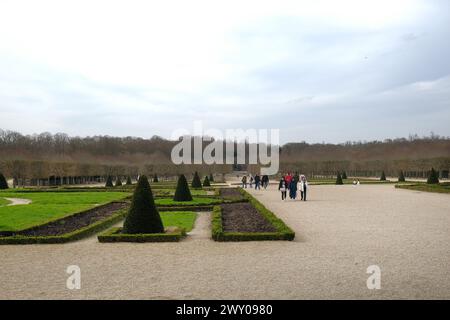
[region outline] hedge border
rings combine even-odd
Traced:
[[[72,232],[57,236],[23,236],[19,235],[7,237],[0,237],[0,245],[17,244],[23,245],[30,244],[60,244],[82,239],[83,238],[96,233],[105,229],[121,221],[125,217],[127,210],[125,209],[121,209],[109,217],[98,221],[92,224]]]
[[[257,200],[243,189],[239,188],[241,193],[255,208],[277,231],[273,232],[223,232],[222,215],[222,208],[219,206],[215,206],[213,210],[212,223],[212,236],[213,240],[221,242],[234,241],[274,241],[278,240],[287,241],[292,241],[295,237],[295,232],[286,225],[282,220],[275,216],[275,214],[269,210]]]
[[[186,238],[186,233],[184,229],[179,229],[173,232],[150,234],[118,234],[123,228],[112,228],[107,231],[97,236],[100,243],[106,243],[129,242],[135,243],[158,242],[177,242],[181,241],[185,236]]]

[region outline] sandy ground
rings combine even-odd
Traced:
[[[95,237],[64,245],[0,246],[0,299],[56,298],[145,299],[328,299],[437,298],[450,299],[450,196],[445,194],[436,194],[394,189],[393,185],[362,185],[357,187],[351,186],[311,186],[308,202],[290,201],[283,203],[274,187],[266,191],[252,192],[297,232],[297,239],[291,242],[216,243],[208,239],[209,214],[201,214],[190,239],[180,243],[136,244],[99,244]],[[81,290],[66,290],[66,267],[77,264],[81,269]],[[381,290],[368,290],[366,268],[371,265],[378,265],[381,269]]]

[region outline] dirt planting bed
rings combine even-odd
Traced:
[[[220,190],[220,197],[224,199],[235,199],[233,200],[240,199],[245,199],[239,190],[240,189],[234,188],[223,188],[221,189]]]
[[[222,211],[222,223],[224,232],[275,232],[276,230],[252,205],[253,204],[246,202],[241,203],[225,204],[221,205]]]
[[[113,202],[106,205],[101,206],[73,215],[49,223],[41,226],[15,233],[15,235],[28,236],[32,237],[39,236],[56,236],[66,234],[85,227],[111,216],[118,211],[124,209],[130,205],[126,202]]]

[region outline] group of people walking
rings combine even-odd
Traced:
[[[245,175],[242,178],[242,185],[243,189],[248,187],[253,188],[253,184],[255,185],[255,189],[257,190],[261,190],[261,187],[265,189],[269,186],[269,179],[268,175],[263,175],[261,178],[261,176],[257,174],[254,176],[250,174],[249,176]]]
[[[296,174],[286,173],[280,180],[278,189],[281,193],[282,200],[286,200],[288,195],[290,199],[295,200],[298,196],[298,192],[300,192],[300,197],[302,201],[306,201],[307,196],[308,184],[307,180],[305,175],[300,175]],[[261,176],[257,174],[255,176],[251,175],[244,175],[241,180],[242,184],[242,188],[251,188],[255,187],[255,190],[267,189],[269,185],[269,177],[266,175]]]
[[[297,199],[298,191],[300,191],[301,200],[306,202],[307,195],[308,183],[305,175],[293,175],[290,173],[288,173],[280,179],[279,186],[278,190],[281,192],[281,196],[282,200],[287,200],[287,194],[289,191],[289,198],[293,200]]]

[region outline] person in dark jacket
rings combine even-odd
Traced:
[[[281,178],[280,183],[279,181],[279,186],[278,190],[281,192],[281,196],[282,200],[285,200],[287,197],[287,188],[286,183],[284,179],[285,178]]]
[[[264,175],[262,178],[262,185],[264,189],[268,189],[267,188],[269,184],[269,179],[268,175]]]
[[[292,179],[289,185],[289,195],[291,199],[295,200],[297,196],[297,182],[293,179]]]
[[[261,177],[257,174],[256,174],[254,179],[255,185],[255,190],[260,190],[261,188]]]

